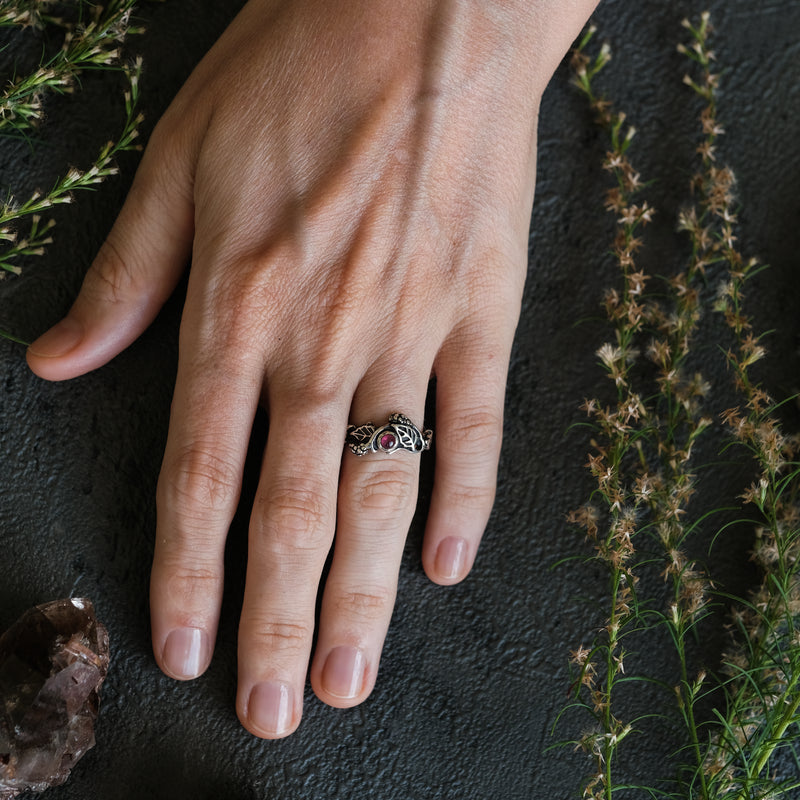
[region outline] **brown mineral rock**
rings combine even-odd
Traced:
[[[27,789],[39,791],[64,782],[75,764],[95,743],[93,728],[99,705],[99,690],[108,669],[108,637],[105,627],[96,619],[91,601],[77,597],[55,601],[30,609],[0,637],[0,800],[7,800]]]

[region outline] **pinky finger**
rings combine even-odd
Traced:
[[[504,396],[509,346],[488,352],[484,344],[465,352],[460,348],[446,345],[437,361],[437,413],[435,482],[422,553],[424,569],[432,581],[446,585],[460,582],[470,571],[494,502],[497,468],[502,441]]]

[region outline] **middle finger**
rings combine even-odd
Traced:
[[[251,516],[246,584],[239,630],[239,676],[236,708],[243,726],[261,738],[279,738],[289,734],[298,726],[302,712],[302,699],[313,633],[317,589],[334,534],[338,477],[347,413],[346,404],[325,404],[311,408],[299,406],[293,397],[270,399],[270,428],[260,480]]]

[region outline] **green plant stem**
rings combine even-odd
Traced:
[[[611,613],[609,621],[609,641],[606,653],[606,679],[604,717],[604,726],[607,733],[615,729],[613,716],[611,712],[611,699],[615,681],[616,671],[613,656],[616,651],[618,640],[618,621],[617,606],[621,574],[619,570],[615,570],[612,577],[612,594]],[[614,745],[611,739],[607,738],[604,744],[604,763],[606,779],[604,788],[607,800],[612,800],[612,762],[614,751]]]
[[[11,334],[1,329],[0,330],[0,337],[10,341],[24,346],[29,347],[31,343],[26,341]]]
[[[764,753],[758,761],[756,767],[756,777],[762,772],[779,742],[793,722],[797,722],[795,718],[800,708],[800,692],[795,693],[798,683],[798,676],[796,673],[784,691],[785,695],[791,697],[794,692],[795,700],[788,706],[775,730],[775,736],[771,738],[769,743],[766,748]]]
[[[783,714],[780,722],[774,730],[774,735],[770,737],[755,765],[752,769],[748,769],[747,783],[736,796],[736,800],[748,800],[749,782],[756,780],[768,764],[775,750],[791,724],[796,722],[795,716],[800,708],[800,692],[798,692],[792,702]],[[786,696],[791,696],[797,687],[799,675],[795,674],[792,680],[783,691]]]
[[[686,692],[685,709],[686,721],[697,766],[697,774],[699,774],[701,786],[701,797],[705,800],[709,800],[710,796],[703,765],[703,755],[697,731],[697,727],[694,709],[695,692],[689,682],[685,649],[685,631],[681,628],[675,641],[679,644],[678,650],[681,664],[682,684]]]

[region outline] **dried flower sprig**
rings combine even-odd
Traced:
[[[28,131],[42,120],[44,113],[44,99],[48,93],[63,94],[73,92],[80,72],[89,69],[120,69],[120,47],[127,36],[141,30],[131,26],[130,19],[136,0],[109,0],[105,7],[80,3],[80,20],[67,26],[62,45],[58,52],[38,66],[33,72],[21,75],[8,83],[0,94],[0,132],[11,130],[21,133]],[[49,4],[28,3],[20,10],[9,9],[5,13],[9,19],[17,19],[18,25],[39,27],[55,20],[42,14]]]
[[[716,144],[723,131],[716,114],[717,75],[712,72],[713,52],[709,49],[710,17],[705,12],[696,27],[684,20],[693,41],[677,48],[699,66],[700,75],[683,79],[702,99],[700,168],[691,183],[695,204],[681,213],[678,228],[688,232],[693,248],[686,269],[670,279],[666,299],[655,302],[645,290],[647,279],[634,264],[640,245],[635,226],[649,222],[650,208],[633,200],[642,183],[627,157],[632,131],[622,132],[625,118],[595,92],[592,82],[612,56],[606,44],[593,60],[584,52],[595,30],[589,29],[573,55],[574,82],[586,96],[599,124],[610,132],[611,147],[603,166],[616,176],[616,185],[608,192],[605,206],[616,214],[618,225],[613,251],[624,281],[621,288],[607,291],[604,303],[617,340],[600,348],[598,358],[617,389],[617,409],[593,399],[583,403],[597,433],[587,465],[599,484],[592,497],[602,499],[603,512],[589,504],[569,517],[596,542],[597,558],[609,568],[611,616],[601,636],[571,653],[576,703],[594,717],[594,728],[576,743],[592,756],[596,770],[583,787],[584,797],[610,799],[614,791],[630,784],[615,782],[610,763],[632,725],[622,727],[611,708],[616,678],[622,671],[621,639],[627,625],[667,626],[682,672],[673,693],[690,742],[680,751],[691,754],[690,764],[676,764],[675,792],[663,787],[638,787],[652,796],[714,799],[776,797],[787,788],[770,774],[770,759],[800,721],[800,512],[795,500],[800,469],[797,459],[798,442],[782,435],[767,393],[750,379],[749,369],[765,352],[741,306],[743,284],[762,269],[755,260],[746,262],[735,248],[732,171],[716,165]],[[765,568],[765,581],[750,601],[742,603],[734,618],[743,638],[725,659],[731,676],[723,684],[728,704],[713,733],[697,720],[696,706],[715,690],[704,668],[692,673],[686,644],[692,631],[703,622],[712,585],[704,571],[685,554],[686,540],[702,522],[686,523],[687,506],[695,488],[690,465],[694,443],[712,424],[700,407],[708,388],[701,376],[688,370],[691,342],[701,311],[697,284],[711,264],[726,263],[729,275],[717,302],[737,340],[728,355],[746,410],[728,409],[723,418],[754,454],[762,472],[743,497],[763,513],[753,557]],[[661,543],[666,559],[664,578],[672,581],[672,600],[666,613],[650,608],[640,592],[625,589],[636,584],[633,543],[646,531]],[[631,368],[642,335],[653,337],[644,349],[656,368],[656,393],[634,393]]]
[[[115,159],[120,153],[138,148],[138,129],[144,117],[137,111],[139,79],[142,67],[141,59],[136,59],[133,64],[123,67],[128,81],[125,97],[126,118],[124,126],[117,140],[107,142],[101,149],[93,164],[86,171],[72,167],[53,186],[47,193],[36,192],[19,204],[11,196],[0,208],[0,240],[8,243],[5,249],[0,252],[0,269],[19,275],[20,269],[16,263],[22,256],[43,255],[45,246],[52,242],[50,231],[55,224],[53,220],[42,223],[42,214],[57,205],[72,203],[74,199],[74,192],[94,188],[107,178],[118,173]],[[31,226],[25,237],[21,239],[13,226],[25,217],[31,217]]]
[[[726,683],[726,708],[719,728],[709,743],[703,765],[717,795],[743,800],[756,796],[777,796],[788,789],[786,782],[777,781],[768,767],[778,749],[792,745],[786,738],[789,730],[800,725],[800,509],[797,494],[800,489],[799,440],[783,434],[774,404],[766,390],[751,376],[752,366],[767,354],[761,336],[755,334],[753,320],[743,311],[744,286],[765,268],[755,259],[745,259],[735,245],[733,198],[734,175],[728,168],[715,166],[714,141],[723,131],[716,118],[717,77],[710,71],[713,54],[708,48],[709,20],[704,14],[698,27],[683,21],[695,41],[684,51],[700,65],[700,80],[684,79],[707,102],[702,119],[706,140],[700,150],[703,168],[694,179],[702,198],[696,226],[690,230],[694,251],[702,261],[724,263],[728,275],[719,292],[716,310],[722,313],[736,341],[726,354],[743,406],[725,410],[721,416],[736,441],[745,446],[758,466],[758,474],[741,499],[756,508],[760,517],[752,556],[763,572],[760,585],[746,602],[735,603],[733,646],[723,661],[731,680]]]
[[[588,467],[598,484],[593,496],[601,501],[602,513],[591,504],[569,516],[596,542],[597,558],[608,567],[610,584],[609,616],[604,630],[588,649],[581,646],[572,656],[572,665],[580,670],[575,695],[596,721],[593,729],[577,743],[593,757],[596,771],[583,788],[584,798],[610,798],[616,788],[611,767],[618,747],[632,730],[635,722],[623,724],[613,710],[617,684],[624,674],[623,638],[658,619],[678,629],[674,636],[682,642],[704,604],[706,579],[680,550],[685,534],[682,517],[692,492],[692,477],[687,468],[695,440],[710,423],[698,415],[696,397],[704,392],[702,378],[684,379],[682,367],[697,318],[696,293],[690,286],[696,272],[678,275],[666,286],[669,310],[649,299],[646,290],[649,278],[635,262],[643,243],[640,230],[652,220],[654,210],[646,200],[637,200],[645,185],[627,155],[636,130],[625,125],[625,115],[614,111],[608,100],[595,94],[592,81],[609,62],[612,54],[605,44],[593,60],[584,52],[594,33],[590,28],[573,55],[574,82],[587,98],[599,125],[608,132],[610,146],[602,166],[615,177],[615,185],[607,192],[605,206],[616,215],[617,231],[611,250],[622,277],[621,286],[607,291],[603,303],[616,340],[605,344],[596,352],[602,366],[616,386],[616,404],[608,406],[595,397],[583,404],[596,432]],[[657,537],[670,557],[664,576],[672,576],[675,597],[669,616],[648,609],[637,593],[636,542],[644,533]],[[646,351],[657,367],[656,381],[660,391],[656,401],[646,399],[631,368],[649,338]]]
[[[0,9],[0,27],[29,27],[40,29],[48,22],[54,19],[49,15],[50,8],[55,4],[50,0],[17,0]]]
[[[119,71],[124,77],[125,119],[121,132],[101,148],[93,163],[86,169],[71,167],[46,191],[39,190],[23,200],[14,197],[10,188],[5,188],[6,200],[0,202],[0,279],[7,274],[20,274],[20,259],[42,255],[52,240],[52,229],[55,223],[47,214],[54,206],[73,202],[76,191],[92,189],[117,172],[116,159],[122,152],[140,149],[137,137],[143,118],[137,109],[142,62],[139,57],[129,64],[122,60],[121,48],[127,36],[142,31],[131,24],[131,15],[136,0],[109,0],[104,7],[80,0],[70,20],[50,16],[54,4],[45,0],[15,0],[0,11],[0,26],[41,27],[55,23],[65,30],[61,49],[29,74],[20,76],[6,85],[0,96],[0,132],[11,131],[28,135],[43,119],[46,95],[72,92],[80,75],[84,70],[97,69]],[[20,338],[1,330],[0,336],[25,344]]]

